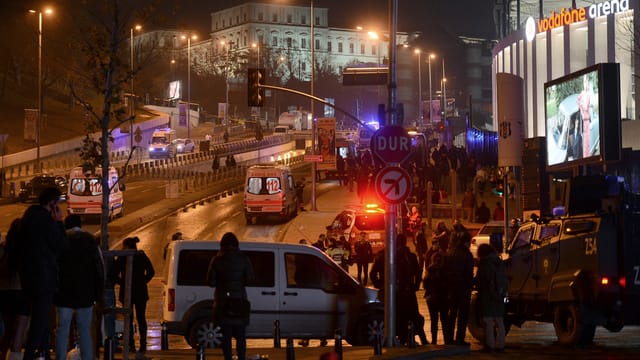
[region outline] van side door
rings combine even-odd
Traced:
[[[246,287],[248,298],[251,303],[251,312],[250,323],[247,329],[247,335],[253,338],[257,337],[266,338],[273,336],[273,328],[274,320],[278,320],[279,306],[279,295],[277,289],[276,272],[277,274],[276,254],[273,250],[242,250],[249,258],[252,264],[254,273],[254,280]]]
[[[332,337],[336,328],[342,328],[345,323],[348,309],[348,303],[344,297],[357,292],[357,284],[353,281],[349,282],[348,275],[329,259],[309,253],[281,250],[281,256],[285,265],[281,270],[280,327],[283,336],[289,336],[294,335],[299,338],[312,337]]]

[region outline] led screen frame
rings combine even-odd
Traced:
[[[592,66],[552,81],[545,83],[544,93],[545,107],[545,125],[547,161],[547,171],[570,169],[577,166],[602,164],[606,161],[614,161],[620,159],[620,107],[619,64],[604,63]]]

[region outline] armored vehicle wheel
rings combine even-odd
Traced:
[[[186,341],[192,348],[197,349],[199,344],[203,344],[205,348],[214,348],[220,346],[222,339],[222,334],[221,329],[218,325],[214,324],[212,320],[207,318],[196,320],[187,332]]]
[[[558,341],[562,345],[574,346],[579,344],[583,345],[592,342],[595,332],[595,325],[584,324],[583,315],[578,304],[571,303],[567,304],[557,304],[554,311],[554,318],[553,323]]]

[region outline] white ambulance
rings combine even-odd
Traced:
[[[277,217],[283,219],[287,219],[295,217],[298,211],[298,203],[293,176],[289,166],[272,163],[254,165],[248,168],[246,176],[244,196],[244,207],[247,224],[251,224],[253,218]]]
[[[102,186],[101,181],[102,171],[102,167],[97,167],[94,172],[86,171],[81,167],[76,167],[71,170],[68,184],[67,207],[69,214],[77,214],[83,216],[98,216],[101,214],[102,202]],[[109,201],[109,218],[112,219],[117,216],[123,216],[123,195],[124,185],[119,183],[119,178],[117,170],[113,167],[110,167],[108,173],[108,183],[110,188]]]

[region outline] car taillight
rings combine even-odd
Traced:
[[[175,289],[171,288],[169,290],[168,288],[167,305],[167,310],[171,312],[175,312]]]
[[[609,285],[609,278],[607,277],[602,277],[601,280],[601,285],[605,285],[603,286]]]
[[[626,286],[626,278],[625,276],[621,276],[618,281],[619,285],[623,288],[627,287]]]

